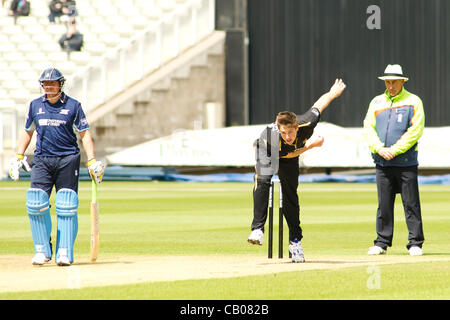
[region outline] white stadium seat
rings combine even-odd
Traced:
[[[47,60],[47,55],[43,52],[36,50],[37,51],[32,51],[25,54],[27,60],[33,63],[34,62],[44,61]]]
[[[40,47],[43,52],[48,53],[60,52],[61,50],[61,48],[59,44],[55,39],[54,41],[48,42],[40,43]]]
[[[10,42],[4,42],[0,43],[0,52],[14,52],[16,49],[16,45],[14,43]]]
[[[113,15],[111,16],[106,17],[105,22],[113,27],[116,26],[123,25],[127,23],[127,19],[121,16],[115,16]]]
[[[40,73],[33,69],[33,68],[30,63],[28,67],[29,68],[22,70],[22,72],[17,72],[17,78],[23,81],[34,81],[37,83],[38,80],[40,76]]]
[[[112,4],[111,0],[95,0],[97,1],[92,1],[91,4],[94,7],[98,9],[101,8],[106,8],[111,6]],[[101,12],[98,13],[101,14]]]
[[[83,50],[84,51],[88,52],[94,55],[102,55],[106,50],[106,46],[104,43],[100,42],[91,42],[89,43],[84,43]]]
[[[93,25],[90,29],[92,33],[96,34],[99,39],[100,39],[101,35],[107,34],[113,32],[113,31],[110,26],[105,23],[94,26]]]
[[[70,61],[72,61],[76,63],[80,63],[81,65],[86,64],[90,62],[92,62],[92,58],[90,54],[88,52],[84,52],[82,51],[80,52],[71,52],[70,55]]]
[[[40,44],[43,44],[55,41],[56,39],[51,35],[45,32],[44,33],[33,35],[33,41]]]
[[[125,6],[127,7],[120,8],[121,15],[125,17],[139,17],[141,13],[140,14],[140,10],[136,7],[132,6]]]
[[[122,40],[120,37],[120,35],[113,33],[108,33],[104,34],[100,34],[98,35],[98,39],[100,39],[106,45],[110,47],[112,47],[116,46],[120,44]]]
[[[16,73],[8,69],[9,70],[4,70],[1,72],[0,73],[0,82],[5,81],[11,80],[16,78]]]
[[[48,19],[48,15],[46,16],[41,16],[37,17],[38,23],[41,26],[45,26],[51,23],[50,22]]]
[[[24,43],[29,43],[31,40],[30,36],[28,34],[24,33],[19,33],[21,34],[10,35],[9,37],[10,41],[17,44]]]
[[[22,88],[22,81],[17,78],[12,78],[14,79],[2,80],[2,87],[6,89],[13,90]]]
[[[0,32],[0,43],[7,42],[9,42],[9,38],[8,35],[4,34],[1,34]]]
[[[32,15],[28,16],[21,17],[18,19],[17,20],[17,24],[23,26],[32,25],[36,25],[38,20],[37,19],[35,16],[30,16]]]
[[[31,11],[33,15],[41,17],[47,17],[49,14],[50,13],[48,5],[50,1],[41,1],[31,0]]]
[[[41,88],[38,79],[39,79],[39,75],[34,74],[34,78],[32,79],[24,79],[23,82],[23,87],[29,91],[32,91],[36,93],[40,91]]]
[[[2,99],[4,98],[0,99],[0,108],[14,108],[15,106],[15,101],[11,99]],[[6,91],[7,90],[3,91],[6,92]]]
[[[3,60],[6,61],[11,62],[21,60],[25,59],[24,58],[24,56],[22,52],[4,52],[3,55]]]
[[[132,25],[134,28],[139,29],[139,30],[144,29],[151,25],[151,22],[146,17],[142,16],[137,16],[135,17],[130,17],[128,21],[128,23]]]
[[[21,74],[22,74],[31,68],[31,66],[30,62],[26,61],[14,61],[9,64],[9,66],[10,70],[15,71]]]
[[[0,71],[1,69],[3,73],[6,69],[7,71],[9,67],[9,63],[0,59]]]
[[[158,7],[148,6],[143,6],[145,7],[141,7],[141,13],[148,18],[154,20],[160,19],[162,17],[163,13],[162,9]]]
[[[88,42],[95,42],[100,41],[102,40],[98,40],[97,35],[93,33],[89,32],[83,32],[83,39],[85,43]]]
[[[92,26],[96,26],[99,25],[104,24],[103,17],[101,16],[90,16],[86,17],[83,17],[83,19],[81,19],[81,23],[84,25]]]
[[[40,76],[45,69],[52,67],[54,67],[54,64],[47,59],[43,61],[34,62],[33,65],[34,70],[36,70]]]
[[[51,24],[46,26],[46,31],[50,34],[58,36],[60,36],[66,33],[67,31],[67,27],[61,24]]]
[[[4,26],[8,26],[13,24],[14,22],[12,18],[8,17],[5,16],[7,15],[2,15],[1,19],[0,20],[0,28],[2,28]]]
[[[79,69],[77,65],[74,61],[64,61],[66,62],[59,63],[57,67],[58,69],[59,70],[65,75],[73,74],[74,73]]]
[[[157,0],[157,5],[164,11],[172,11],[176,8],[176,4],[174,0]]]
[[[12,25],[6,25],[2,26],[2,34],[8,35],[13,35],[21,34],[23,31],[22,26],[18,25],[10,24]],[[4,17],[1,18],[4,19]]]
[[[95,8],[89,5],[80,5],[84,2],[77,2],[77,9],[79,14],[78,19],[82,20],[85,17],[93,17],[98,15],[98,14]]]
[[[135,7],[136,6],[140,8],[150,7],[151,8],[156,7],[155,0],[134,0]]]
[[[8,98],[8,90],[4,89],[5,88],[0,87],[0,108],[1,110],[2,106],[1,104],[2,100]],[[13,101],[15,100],[10,100]],[[7,106],[6,108],[8,108]]]
[[[52,52],[48,54],[48,59],[54,63],[63,62],[67,60],[67,53],[62,51],[58,51],[56,52]]]
[[[98,14],[104,17],[115,16],[120,15],[120,14],[116,8],[112,6],[106,6],[99,8],[97,5],[97,10]],[[92,3],[95,5],[96,5],[97,1],[96,1]]]
[[[122,37],[127,38],[134,36],[137,32],[136,31],[131,25],[125,23],[123,24],[119,24],[112,27],[113,31],[118,34]]]
[[[16,102],[18,101],[24,103],[22,102],[30,101],[33,99],[31,95],[30,96],[30,91],[24,88],[22,83],[22,81],[18,87],[18,88],[10,90],[9,93],[10,98],[13,98]]]
[[[40,50],[40,49],[39,45],[33,42],[23,42],[25,43],[21,43],[17,44],[17,49],[23,52],[35,52]]]
[[[30,37],[34,38],[35,36],[43,33],[46,32],[46,28],[42,25],[38,24],[34,25],[27,25],[23,27],[24,32],[31,36]]]

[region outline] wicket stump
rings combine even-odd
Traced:
[[[273,256],[273,220],[274,198],[274,185],[275,185],[274,181],[271,181],[269,192],[269,214],[268,216],[269,220],[268,224],[269,229],[268,240],[268,257],[270,260]],[[281,182],[279,188],[279,219],[278,250],[278,258],[281,259],[283,258],[283,209],[283,200]],[[289,258],[291,255],[289,252]]]

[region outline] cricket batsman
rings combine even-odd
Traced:
[[[54,185],[56,194],[55,208],[57,219],[56,249],[55,260],[58,266],[68,266],[74,262],[74,245],[78,230],[78,186],[80,162],[80,151],[78,147],[75,131],[79,133],[88,160],[87,164],[91,177],[97,184],[101,182],[104,173],[105,165],[94,157],[94,146],[86,118],[80,103],[63,92],[65,79],[60,71],[54,68],[45,69],[39,80],[40,84],[44,91],[44,95],[34,100],[30,104],[24,132],[19,139],[17,154],[11,161],[9,174],[12,180],[19,180],[19,172],[21,168],[30,169],[24,154],[31,141],[34,132],[36,131],[36,146],[31,173],[31,185],[26,194],[26,207],[30,223],[35,255],[32,259],[32,265],[43,265],[51,260],[53,251],[51,240],[52,227],[49,198]]]
[[[303,236],[299,216],[300,211],[297,191],[299,172],[299,155],[312,148],[322,146],[324,138],[320,136],[310,139],[323,111],[334,99],[340,96],[346,87],[342,79],[337,79],[330,90],[321,96],[307,112],[299,116],[292,112],[286,111],[278,113],[275,123],[269,124],[255,142],[256,165],[255,170],[253,196],[253,220],[251,226],[252,231],[247,241],[252,244],[262,245],[265,224],[267,219],[268,202],[271,179],[274,174],[278,173],[282,189],[283,203],[283,212],[289,228],[289,248],[293,262],[305,262],[303,250],[300,242]]]

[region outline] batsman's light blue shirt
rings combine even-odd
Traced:
[[[57,103],[53,104],[45,99],[45,95],[32,101],[30,105],[25,127],[26,131],[32,131],[36,130],[37,136],[35,156],[65,156],[79,153],[79,148],[77,144],[77,139],[74,130],[81,132],[90,128],[80,103],[76,100],[62,93],[61,99]]]

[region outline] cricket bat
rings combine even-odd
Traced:
[[[92,188],[91,211],[91,231],[90,254],[90,262],[95,263],[97,259],[99,251],[99,242],[100,238],[99,231],[99,207],[97,199],[97,186],[96,182],[92,179]]]

